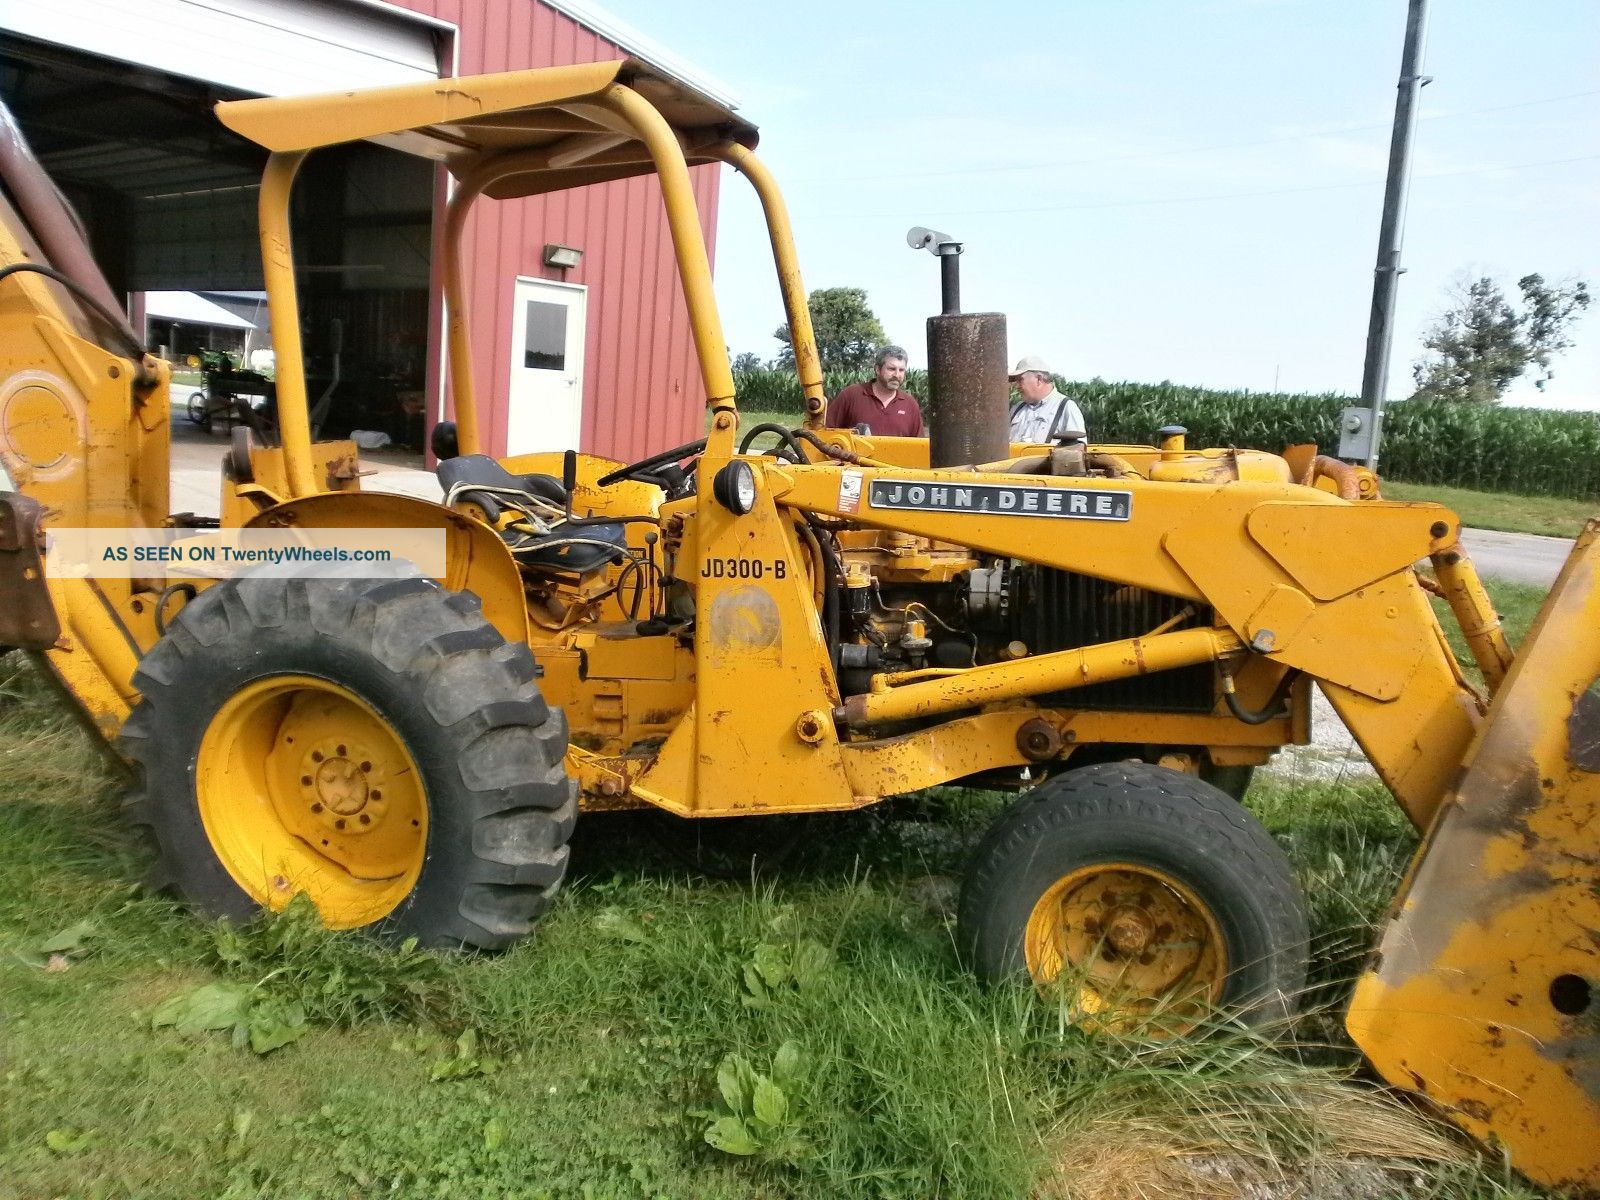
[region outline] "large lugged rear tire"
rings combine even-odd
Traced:
[[[1029,974],[1038,986],[1070,986],[1075,1009],[1094,1023],[1175,1033],[1191,1028],[1212,1009],[1229,1010],[1256,1026],[1291,1014],[1306,977],[1307,927],[1303,901],[1289,859],[1267,832],[1234,799],[1191,775],[1139,763],[1117,762],[1068,771],[1042,785],[1002,817],[980,844],[963,885],[958,918],[959,945],[973,970],[987,982]]]
[[[206,914],[242,919],[305,892],[331,927],[361,928],[434,947],[504,948],[524,936],[549,905],[566,871],[577,789],[565,772],[566,720],[540,698],[529,649],[506,642],[482,614],[478,599],[419,578],[278,578],[259,576],[217,584],[182,609],[134,676],[143,698],[124,727],[121,750],[142,769],[142,783],[125,804],[129,819],[152,832],[158,855],[152,879]]]

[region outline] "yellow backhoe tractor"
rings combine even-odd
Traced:
[[[693,822],[854,809],[907,791],[974,777],[1024,790],[976,851],[959,903],[959,946],[979,976],[1067,988],[1081,1013],[1160,1012],[1181,1026],[1214,1006],[1267,1017],[1290,1006],[1306,972],[1305,910],[1285,855],[1232,795],[1250,766],[1307,735],[1309,687],[1326,694],[1424,840],[1349,1010],[1349,1029],[1379,1070],[1547,1183],[1600,1186],[1600,880],[1594,819],[1600,800],[1600,549],[1591,523],[1515,658],[1444,507],[1382,502],[1373,476],[1305,449],[1289,454],[1189,448],[1172,428],[1153,446],[1009,445],[997,459],[937,463],[929,442],[822,428],[821,372],[783,204],[743,119],[635,61],[615,61],[318,97],[225,102],[221,122],[271,152],[260,192],[261,240],[277,360],[277,446],[236,431],[220,485],[223,530],[407,529],[437,532],[445,547],[443,571],[83,579],[44,571],[43,534],[75,527],[122,533],[197,523],[169,512],[169,366],[145,354],[90,258],[73,217],[6,121],[0,260],[0,643],[29,650],[135,779],[127,815],[154,835],[157,879],[203,912],[240,917],[306,892],[327,922],[452,946],[505,947],[527,932],[560,884],[578,811],[642,806]],[[558,451],[498,460],[482,454],[458,242],[471,204],[647,174],[659,179],[708,400],[707,436],[630,464]],[[455,178],[444,237],[454,445],[441,444],[443,503],[362,492],[353,444],[311,440],[288,208],[297,168],[314,149],[363,139],[426,156]],[[799,427],[742,431],[687,167],[725,162],[753,183],[764,207],[808,413]],[[1429,605],[1430,588],[1448,598],[1486,685],[1468,683]]]

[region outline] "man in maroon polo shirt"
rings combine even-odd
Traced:
[[[866,425],[870,433],[880,436],[920,437],[924,435],[923,418],[917,398],[901,389],[906,373],[906,352],[899,346],[890,345],[879,350],[875,358],[875,378],[870,381],[853,384],[840,391],[827,408],[825,425],[836,428],[853,428],[858,425]]]

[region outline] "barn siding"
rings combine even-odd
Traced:
[[[505,454],[510,364],[508,355],[516,275],[586,285],[588,294],[581,449],[630,461],[703,433],[705,395],[657,179],[650,176],[513,201],[479,200],[464,235],[475,376],[488,452]],[[625,51],[537,0],[388,0],[398,6],[457,25],[459,71],[462,75],[605,60],[624,56]],[[714,264],[720,167],[709,165],[690,169],[703,229]],[[540,259],[546,242],[576,246],[584,251],[581,266],[566,272],[544,267]],[[437,331],[441,299],[436,267],[442,260],[436,234],[433,327]],[[432,337],[429,361],[430,388],[437,389],[440,350]],[[438,411],[436,391],[428,411]]]

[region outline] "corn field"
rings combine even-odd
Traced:
[[[1600,499],[1600,414],[1412,400],[1388,405],[1381,454],[1381,474],[1394,480],[1529,495]],[[1192,445],[1244,447],[1277,450],[1288,444],[1314,442],[1329,452],[1337,448],[1339,412],[1356,401],[1340,394],[1298,395],[1221,391],[1167,384],[1094,381],[1060,382],[1061,391],[1079,401],[1096,441],[1150,444],[1158,427],[1172,423],[1187,427]],[[736,374],[738,405],[748,410],[799,415],[803,409],[797,378],[791,371],[767,370]],[[864,377],[861,373],[829,372],[824,381],[829,396]],[[909,371],[905,388],[920,398],[927,398],[926,371]]]

